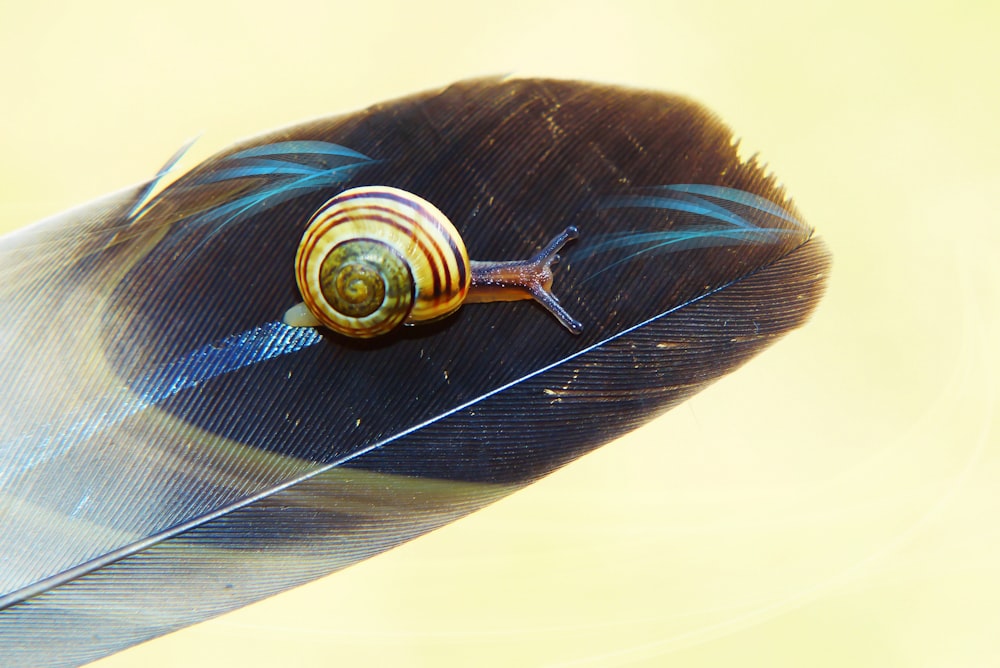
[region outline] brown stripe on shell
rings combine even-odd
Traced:
[[[443,317],[458,308],[468,292],[471,282],[464,245],[450,221],[431,204],[414,195],[386,187],[370,186],[349,190],[331,199],[315,214],[304,235],[297,257],[296,277],[307,306],[321,321],[328,321],[322,314],[327,299],[305,294],[310,283],[310,274],[319,270],[312,255],[325,254],[335,246],[349,239],[363,236],[395,248],[400,255],[407,258],[415,281],[413,302],[404,322],[415,322]],[[354,229],[335,231],[343,225],[352,225]],[[357,336],[365,336],[364,331],[359,329]]]
[[[454,293],[464,293],[468,291],[469,279],[462,256],[462,249],[457,245],[454,234],[440,222],[437,214],[423,206],[415,197],[408,194],[404,197],[380,188],[366,189],[358,188],[359,192],[347,191],[349,195],[335,198],[343,210],[337,211],[334,220],[327,219],[324,231],[342,222],[355,222],[365,219],[361,212],[379,211],[392,218],[370,216],[374,220],[394,227],[419,247],[431,270],[432,288],[430,298],[421,298],[423,291],[419,285],[417,298],[434,306],[450,301]],[[457,283],[453,281],[448,259],[434,237],[426,232],[426,227],[431,224],[436,233],[448,240],[448,248],[458,270]],[[420,216],[406,215],[407,211],[378,203],[381,200],[389,200]],[[347,201],[354,201],[357,206],[351,207],[344,206]],[[427,244],[431,244],[434,250],[428,250]]]
[[[420,221],[417,219],[401,217],[408,225],[401,225],[393,218],[370,215],[370,220],[391,226],[407,235],[415,244],[427,260],[429,265],[436,269],[432,272],[433,282],[432,292],[436,301],[444,293],[445,287],[451,288],[451,277],[447,262],[435,240],[431,237],[419,234]],[[365,207],[365,211],[376,211],[399,215],[398,210],[372,204]],[[343,217],[349,216],[351,212],[342,212]],[[434,246],[430,250],[427,246],[428,242]],[[457,264],[462,263],[456,260]]]

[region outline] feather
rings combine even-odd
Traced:
[[[491,79],[466,82],[342,116],[299,125],[243,143],[204,162],[151,197],[152,185],[141,185],[0,240],[0,336],[5,354],[0,361],[0,650],[5,666],[76,665],[224,612],[365,559],[489,504],[676,405],[804,322],[822,294],[829,254],[775,181],[756,162],[740,160],[729,130],[705,109],[680,97],[575,82]],[[570,224],[580,231],[554,271],[560,302],[585,325],[581,336],[571,336],[540,307],[523,302],[465,306],[449,318],[370,341],[350,341],[321,330],[286,326],[281,315],[298,300],[293,267],[296,246],[313,211],[347,187],[383,184],[418,193],[449,215],[475,258],[525,258]]]

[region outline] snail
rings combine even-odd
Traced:
[[[566,312],[551,291],[553,265],[558,259],[558,251],[578,234],[576,227],[567,227],[533,258],[522,261],[469,261],[464,241],[448,218],[436,206],[416,195],[393,187],[369,186],[346,190],[323,205],[309,223],[296,254],[296,279],[303,301],[287,311],[283,320],[290,326],[323,326],[349,337],[370,338],[384,334],[399,326],[436,321],[454,312],[464,303],[535,299],[574,334],[579,334],[583,326]]]

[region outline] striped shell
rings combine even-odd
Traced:
[[[296,279],[306,307],[324,326],[347,336],[369,338],[383,334],[399,325],[430,321],[446,316],[460,307],[469,290],[471,278],[466,248],[456,229],[441,211],[420,197],[395,188],[380,186],[367,186],[347,190],[327,202],[311,220],[300,244],[296,258]]]

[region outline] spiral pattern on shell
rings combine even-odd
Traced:
[[[461,237],[446,216],[430,203],[408,192],[386,186],[367,186],[348,190],[330,200],[313,216],[300,244],[296,258],[296,279],[306,307],[326,327],[351,337],[368,338],[383,334],[399,325],[435,320],[453,312],[462,304],[469,290],[471,275],[466,249]]]

